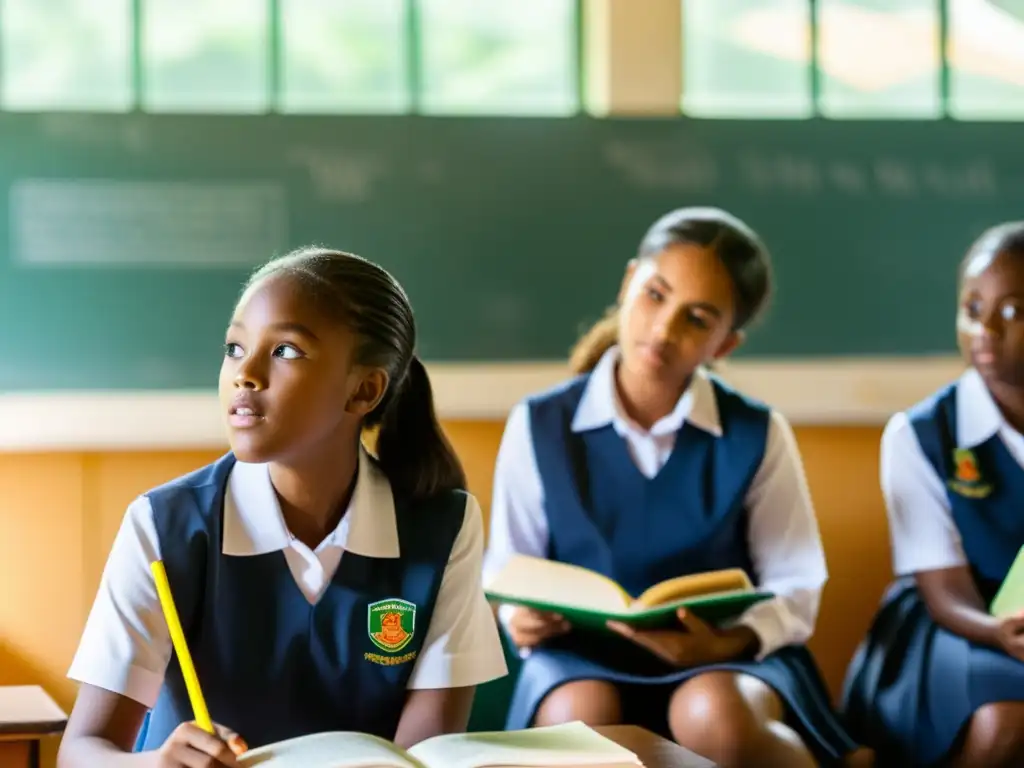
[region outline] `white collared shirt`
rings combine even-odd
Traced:
[[[953,519],[944,481],[927,459],[906,413],[902,412],[894,415],[887,424],[881,440],[881,485],[886,505],[893,551],[893,567],[897,576],[967,565],[959,532]],[[955,396],[957,411],[957,448],[973,449],[997,434],[1015,461],[1024,468],[1024,437],[1006,422],[979,374],[972,367],[958,379]]]
[[[150,570],[150,562],[161,558],[150,499],[143,495],[130,504],[110,553],[93,606],[68,675],[76,681],[116,692],[150,707],[155,704],[172,654],[172,645]],[[390,483],[364,452],[360,457],[357,481],[349,506],[338,526],[313,551],[288,532],[270,477],[268,465],[236,462],[230,474],[224,506],[222,555],[244,557],[282,551],[294,579],[309,602],[316,602],[333,578],[345,550],[375,559],[401,557]],[[408,685],[410,689],[444,688],[476,685],[506,675],[507,669],[494,620],[480,584],[483,538],[482,516],[476,498],[468,496],[463,525],[454,544],[423,645]]]
[[[760,659],[785,645],[804,643],[813,633],[827,572],[823,549],[796,441],[788,422],[780,413],[772,411],[765,454],[745,499],[749,514],[747,534],[751,556],[759,585],[778,597],[751,607],[738,620],[757,634],[761,642]],[[497,458],[493,495],[490,536],[483,568],[485,583],[516,553],[546,557],[549,533],[542,486],[534,451],[527,405],[521,402],[510,413]],[[665,465],[684,421],[719,438],[722,432],[713,385],[706,372],[699,369],[672,412],[646,430],[630,421],[621,406],[615,387],[615,369],[620,353],[614,347],[602,357],[588,381],[571,426],[575,432],[610,424],[626,442],[634,463],[650,479]],[[511,609],[504,605],[498,615],[506,623]]]

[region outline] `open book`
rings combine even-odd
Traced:
[[[427,739],[406,751],[387,741],[371,735],[351,732],[332,732],[306,736],[253,749],[239,758],[240,765],[263,768],[559,768],[563,766],[579,768],[644,768],[636,754],[578,722],[555,726],[533,728],[520,731],[452,734]]]
[[[635,599],[613,580],[584,568],[556,561],[516,554],[485,586],[485,593],[491,602],[521,605],[560,614],[575,627],[603,629],[607,620],[616,620],[643,628],[670,626],[677,623],[675,612],[680,607],[684,607],[713,625],[736,617],[752,604],[772,597],[771,593],[755,589],[746,573],[739,569],[720,570],[673,578],[652,586]]]

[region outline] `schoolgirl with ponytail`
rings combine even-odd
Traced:
[[[439,733],[465,730],[475,686],[506,674],[500,639],[480,584],[483,537],[480,507],[466,491],[464,472],[436,419],[427,372],[415,354],[416,332],[411,306],[400,284],[383,268],[354,254],[308,247],[270,262],[253,274],[241,294],[227,332],[219,389],[232,451],[216,462],[140,496],[129,508],[113,547],[69,677],[82,683],[61,747],[61,767],[108,765],[234,766],[240,750],[317,732],[347,730],[371,733],[407,746]],[[216,737],[191,724],[191,709],[149,568],[156,558],[163,561],[212,718],[219,723]],[[367,428],[376,428],[376,457],[361,445]]]
[[[827,567],[796,441],[786,419],[776,410],[731,388],[707,369],[712,362],[731,354],[766,303],[771,283],[769,252],[757,234],[733,215],[714,208],[684,208],[667,213],[651,225],[626,268],[615,307],[582,338],[569,358],[575,377],[514,407],[509,417],[497,459],[485,579],[498,572],[514,554],[544,557],[597,571],[615,580],[634,596],[670,577],[729,568],[744,569],[752,582],[775,595],[723,625],[712,626],[690,612],[680,611],[676,628],[642,631],[614,623],[608,627],[623,637],[616,647],[592,635],[577,633],[560,617],[508,605],[498,615],[525,658],[506,726],[511,729],[580,719],[593,725],[632,722],[660,732],[726,768],[758,766],[866,765],[873,757],[850,739],[832,710],[826,688],[805,645],[814,629]]]

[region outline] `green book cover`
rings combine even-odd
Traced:
[[[664,628],[679,625],[675,614],[678,608],[685,607],[703,620],[716,625],[737,617],[752,605],[772,597],[772,593],[761,591],[726,593],[693,597],[674,601],[648,608],[606,610],[572,605],[550,600],[533,599],[486,590],[485,595],[491,602],[526,606],[536,610],[560,614],[575,628],[607,631],[606,621],[618,621],[642,629]]]
[[[1024,610],[1024,548],[1017,555],[990,606],[990,612],[994,617],[1003,618]]]

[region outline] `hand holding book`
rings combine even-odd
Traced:
[[[512,612],[508,624],[508,630],[514,644],[520,648],[534,648],[547,640],[567,633],[570,629],[570,624],[559,614],[538,610],[525,606],[516,606]]]
[[[684,608],[678,608],[676,614],[681,626],[676,628],[641,630],[619,621],[610,621],[606,623],[609,629],[650,652],[671,666],[685,668],[726,661],[756,653],[758,638],[749,628],[742,626],[724,630],[717,629]]]

